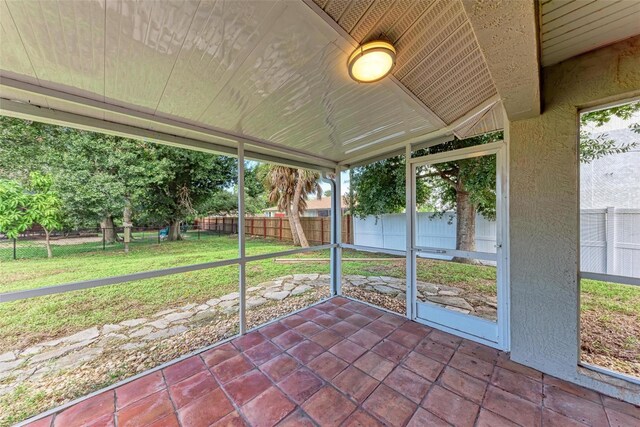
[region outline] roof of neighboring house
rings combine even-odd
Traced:
[[[320,199],[311,199],[307,200],[307,204],[306,211],[313,210],[322,210],[327,209],[327,210],[331,208],[331,197],[324,197]],[[271,207],[263,210],[265,212],[279,212],[279,209],[276,207]],[[348,206],[344,199],[342,199],[342,208],[346,209]]]

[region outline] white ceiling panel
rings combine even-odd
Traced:
[[[331,42],[336,36],[323,25],[314,26],[300,20],[301,3],[289,3],[285,11],[278,11],[278,18],[272,25],[274,29],[258,43],[231,80],[223,89],[200,119],[206,123],[263,139],[284,144],[288,142],[297,148],[336,152],[352,149],[352,145],[371,142],[380,139],[386,141],[390,136],[405,137],[410,133],[436,129],[416,109],[412,110],[391,84],[369,85],[357,85],[349,78],[345,66],[347,54]],[[396,105],[390,112],[389,105]],[[363,132],[364,127],[371,129]]]
[[[34,101],[40,105],[89,117],[157,130],[160,122],[183,123],[184,130],[174,126],[161,130],[179,136],[187,135],[189,126],[196,126],[199,139],[207,136],[199,130],[209,129],[217,141],[221,134],[273,150],[278,146],[295,150],[297,157],[307,153],[323,161],[341,161],[354,151],[373,146],[377,148],[438,130],[443,124],[417,98],[410,95],[396,80],[388,79],[374,85],[358,84],[349,78],[346,68],[347,58],[355,45],[302,1],[172,0],[74,0],[22,1],[8,0],[1,3],[3,40],[0,72],[7,82],[1,96],[20,101]],[[363,29],[360,17],[365,11],[373,20],[380,12],[369,11],[374,2],[334,2],[331,9],[343,25],[356,29]],[[426,6],[411,7],[398,24],[398,36],[412,28],[411,20],[424,11]],[[22,83],[34,84],[30,90],[11,91]],[[154,117],[158,121],[140,120],[138,114]],[[446,9],[458,9],[457,3],[448,2]],[[123,108],[132,112],[129,120],[121,112]],[[65,94],[82,97],[71,101]],[[104,102],[97,109],[94,101]]]
[[[131,104],[155,111],[184,42],[198,5],[198,0],[176,0],[168,1],[146,0],[132,0],[116,1],[108,0],[106,9],[105,74],[105,97],[117,103]]]
[[[380,91],[369,85],[352,85],[346,72],[335,73],[327,72],[332,69],[343,69],[339,66],[344,63],[344,53],[334,46],[331,51],[326,52],[328,59],[326,68],[318,68],[310,63],[296,76],[281,87],[276,98],[267,103],[263,103],[254,110],[247,121],[247,133],[263,134],[264,138],[278,142],[289,140],[296,140],[299,148],[310,149],[316,145],[325,150],[341,149],[348,152],[363,144],[374,143],[379,140],[390,141],[418,133],[427,133],[437,128],[425,119],[409,102],[399,101],[390,81],[380,83],[389,86],[387,91]],[[370,100],[367,108],[363,108],[359,101],[363,96]],[[361,124],[367,124],[368,130],[363,133]],[[286,126],[278,126],[279,118],[285,122]],[[389,105],[395,105],[394,110],[389,110]],[[314,129],[310,134],[307,129]]]
[[[157,110],[159,114],[185,115],[199,119],[224,86],[234,75],[255,46],[271,28],[277,16],[284,8],[284,4],[267,1],[247,1],[223,0],[213,1],[207,0],[200,3],[188,34]]]
[[[548,0],[541,3],[540,11],[542,64],[546,66],[551,65],[572,57],[609,44],[640,34],[640,1],[634,0]]]
[[[0,50],[0,68],[9,68],[9,64],[16,74],[30,77],[36,80],[36,75],[25,49],[6,2],[3,0],[0,3],[0,40],[2,40],[2,47]]]
[[[251,112],[259,103],[271,101],[271,96],[277,96],[280,89],[286,82],[300,75],[307,66],[324,67],[325,50],[332,49],[331,38],[332,34],[324,28],[315,26],[301,20],[301,12],[305,6],[297,2],[290,4],[280,13],[270,27],[270,31],[256,44],[251,53],[235,72],[233,77],[224,87],[201,117],[203,122],[233,130],[243,132],[244,122],[251,120]]]
[[[99,95],[101,99],[104,93],[104,0],[87,0],[80,2],[70,0],[62,1],[21,1],[9,0],[7,4],[9,13],[17,28],[27,55],[26,59],[16,61],[17,67],[28,60],[33,66],[33,70],[40,81],[48,81],[52,87],[62,88],[71,93],[81,93],[85,91]],[[2,50],[15,51],[14,40],[2,40]],[[13,62],[2,65],[10,71],[18,73]]]

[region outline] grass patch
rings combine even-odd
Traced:
[[[25,347],[44,341],[67,335],[92,326],[119,322],[124,320],[147,316],[162,310],[191,303],[200,303],[238,290],[238,265],[227,266],[132,282],[0,304],[0,345],[6,350]],[[80,253],[66,257],[1,262],[3,274],[0,280],[0,293],[76,281],[115,276],[130,273],[235,258],[237,257],[237,236],[208,236],[199,240],[188,240],[143,246],[127,254],[119,252],[106,252]],[[247,280],[249,287],[280,276],[296,273],[329,273],[329,264],[305,263],[281,264],[270,259],[248,263]],[[292,249],[290,245],[258,239],[250,239],[253,254],[274,252]],[[296,257],[329,257],[329,251],[323,251],[296,255]]]
[[[592,280],[581,279],[581,357],[583,361],[617,371],[640,377],[640,330],[640,287]]]
[[[640,287],[585,279],[581,279],[581,292],[582,297],[581,306],[582,311],[593,310],[603,314],[608,313],[619,313],[640,316]]]
[[[162,310],[190,303],[198,303],[238,290],[238,267],[233,265],[211,269],[7,303],[0,304],[0,343],[5,351],[70,334],[89,327],[140,317],[145,317]],[[129,255],[114,249],[104,251],[94,243],[70,245],[69,252],[51,259],[42,258],[1,261],[0,292],[7,292],[192,264],[237,258],[237,236],[201,235],[199,240],[191,233],[185,241],[157,243],[157,240],[147,239],[134,244]],[[591,280],[581,280],[581,310],[583,314],[583,329],[596,330],[602,334],[622,328],[618,316],[640,323],[640,288]],[[417,266],[418,280],[457,287],[477,294],[496,296],[496,271],[494,267],[425,259],[419,259]],[[381,258],[374,261],[344,261],[342,268],[344,275],[405,277],[405,260],[346,249],[343,253],[344,258]],[[329,273],[329,263],[313,262],[279,263],[269,259],[247,263],[247,284],[253,286],[276,277],[297,273]],[[604,354],[615,355],[618,349],[634,352],[640,345],[636,336],[621,332],[615,344],[593,340],[593,348]],[[284,243],[256,238],[247,238],[248,254],[253,255],[289,250],[294,247]],[[288,258],[329,258],[329,250],[293,255]]]

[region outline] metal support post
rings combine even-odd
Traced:
[[[341,228],[342,221],[341,196],[341,169],[337,167],[334,179],[328,179],[331,185],[332,196],[331,211],[331,244],[337,245],[331,248],[331,292],[332,296],[338,296],[342,294],[341,285],[342,274],[341,270],[342,260],[342,249],[340,245],[342,241]]]
[[[412,165],[410,163],[412,152],[412,148],[410,144],[405,148],[405,171],[406,221],[406,313],[406,317],[412,321],[415,317],[415,305],[416,285],[415,276],[416,272],[415,259],[415,255],[413,250],[414,244],[415,197],[414,190],[414,177]]]
[[[244,144],[239,141],[238,148],[238,177],[237,181],[238,187],[238,220],[239,262],[239,312],[240,334],[246,334],[246,288],[245,233],[245,200],[244,196],[245,192],[244,183]]]

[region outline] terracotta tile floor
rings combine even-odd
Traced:
[[[506,355],[490,348],[414,323],[363,304],[338,297],[195,356],[117,388],[103,393],[30,425],[63,427],[84,426],[275,426],[442,426],[448,425],[463,426],[640,426],[640,408],[564,382],[508,360]]]

